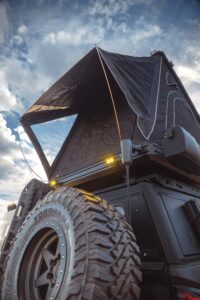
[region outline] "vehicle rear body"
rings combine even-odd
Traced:
[[[141,293],[141,299],[150,299],[154,300],[163,299],[184,299],[184,295],[189,294],[189,288],[196,290],[196,295],[200,298],[200,236],[188,218],[184,208],[184,204],[192,199],[197,201],[200,205],[200,193],[198,189],[177,180],[159,175],[152,175],[131,184],[130,189],[130,196],[127,197],[127,187],[123,185],[112,186],[104,190],[98,191],[97,194],[109,201],[112,205],[123,208],[128,218],[131,216],[131,224],[136,235],[138,243],[140,247],[142,263],[143,281]],[[129,204],[129,198],[130,197],[130,207]]]
[[[100,196],[116,207],[120,213],[125,214],[136,235],[141,254],[143,279],[141,291],[141,300],[178,300],[200,299],[200,134],[200,118],[183,86],[163,52],[156,52],[150,57],[136,58],[110,53],[97,48],[89,53],[77,64],[51,87],[24,115],[21,120],[24,127],[40,158],[49,180],[57,181],[57,188],[64,186],[79,188]],[[52,126],[47,133],[42,131],[42,138],[54,136],[55,121],[65,124],[62,119],[73,117],[65,127],[63,143],[51,164],[42,145],[37,135],[37,126],[44,127],[52,122]],[[37,197],[31,200],[25,189],[21,195],[19,204],[26,208],[19,223],[13,219],[14,233],[29,211],[37,202]],[[41,188],[41,194],[46,194],[49,190],[37,182],[30,189],[31,196]],[[130,151],[130,161],[123,164],[122,150]],[[56,132],[54,142],[50,139],[53,151],[62,130]],[[124,150],[120,147],[125,140],[130,142],[132,148]]]
[[[142,294],[141,299],[164,300],[185,298],[190,288],[197,288],[196,294],[200,293],[200,235],[185,212],[184,203],[195,199],[200,206],[200,159],[200,126],[199,117],[186,91],[163,52],[157,52],[149,58],[134,58],[109,53],[99,49],[94,49],[50,88],[22,118],[22,123],[40,156],[44,166],[50,179],[56,179],[58,183],[81,188],[99,195],[114,205],[123,208],[135,232],[141,252],[143,279]],[[35,140],[33,124],[51,120],[55,118],[74,114],[78,115],[69,134],[52,165],[49,165],[40,146]],[[140,145],[139,149],[133,147],[133,158],[130,168],[131,187],[126,187],[127,177],[124,167],[121,163],[121,155],[120,142],[124,139],[130,139],[134,145]],[[114,163],[108,166],[105,160],[109,157],[114,157]],[[112,92],[108,92],[109,84]]]

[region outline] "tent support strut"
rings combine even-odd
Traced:
[[[97,46],[96,48],[99,58],[101,64],[105,77],[108,88],[112,102],[115,116],[117,127],[119,135],[120,142],[122,138],[121,136],[121,132],[118,116],[116,107],[114,99],[111,88],[109,82],[107,74],[104,66],[100,52]]]

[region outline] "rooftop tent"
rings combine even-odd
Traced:
[[[46,121],[52,118],[56,118],[63,115],[69,115],[79,110],[91,96],[95,90],[96,93],[103,89],[107,90],[105,79],[99,59],[98,51],[115,80],[115,85],[118,85],[125,96],[134,113],[137,115],[137,120],[138,127],[145,138],[148,138],[153,129],[158,98],[160,69],[161,67],[161,58],[157,56],[136,58],[134,57],[110,53],[100,49],[94,48],[80,61],[60,79],[43,95],[39,99],[28,111],[22,118],[23,121],[32,124]]]
[[[156,136],[156,120],[158,115],[165,115],[170,123],[166,126],[170,126],[173,121],[170,116],[166,116],[166,105],[168,114],[174,114],[169,110],[174,110],[170,107],[175,100],[177,106],[182,104],[186,106],[194,117],[198,119],[197,114],[189,98],[183,100],[185,97],[178,88],[174,90],[178,84],[176,78],[173,78],[173,74],[170,74],[172,70],[167,70],[165,65],[165,74],[163,74],[163,55],[154,55],[150,57],[134,57],[107,52],[99,48],[94,48],[62,77],[45,93],[37,101],[22,117],[22,121],[26,123],[33,124],[46,121],[60,116],[72,114],[80,109],[95,91],[96,93],[103,89],[107,89],[104,76],[101,65],[99,61],[98,52],[99,52],[104,62],[107,66],[115,81],[115,83],[120,88],[132,110],[137,116],[137,126],[145,139],[149,139],[154,130]],[[168,98],[160,99],[162,94]],[[162,108],[159,102],[163,102]],[[170,87],[171,91],[168,91]]]
[[[85,140],[90,140],[91,144],[102,143],[102,152],[98,158],[100,159],[105,151],[103,144],[107,144],[111,152],[119,152],[119,135],[117,131],[116,120],[113,113],[113,104],[116,111],[120,132],[122,138],[131,138],[135,143],[155,142],[159,144],[164,137],[167,130],[176,125],[181,125],[194,136],[200,144],[200,122],[198,114],[183,86],[163,52],[157,52],[149,57],[133,57],[114,53],[110,53],[99,48],[94,48],[64,75],[38,99],[38,100],[22,117],[21,121],[29,135],[32,136],[32,140],[37,148],[39,147],[38,141],[32,135],[30,127],[34,124],[41,123],[71,115],[77,114],[83,117],[77,118],[74,134],[70,138],[68,145],[68,153],[74,150],[78,151],[76,141],[78,136],[79,141],[84,134],[84,139],[81,146],[83,151]],[[71,165],[71,170],[77,169],[85,163],[85,166],[92,161],[89,161],[95,151],[101,148],[99,144],[89,150],[87,146],[87,159],[82,156],[82,161],[77,162],[71,158],[65,165]],[[111,90],[111,95],[109,94],[108,83]],[[112,95],[114,103],[110,100]],[[88,133],[87,137],[85,134],[86,130]],[[78,154],[81,158],[82,152]],[[115,140],[115,145],[111,142]],[[103,137],[102,129],[105,136]],[[66,155],[66,151],[62,152]],[[41,160],[45,160],[44,156]]]

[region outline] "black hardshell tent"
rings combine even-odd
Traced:
[[[49,177],[55,176],[60,177],[86,167],[103,159],[107,153],[120,154],[120,139],[127,138],[132,139],[134,143],[155,143],[159,145],[164,137],[167,130],[176,125],[180,125],[193,135],[200,144],[200,118],[186,91],[163,52],[156,52],[149,57],[133,57],[114,53],[110,53],[99,48],[94,48],[42,95],[38,100],[21,118],[22,123],[34,144]],[[73,114],[79,114],[71,133],[51,168],[50,168],[42,150],[30,126]]]

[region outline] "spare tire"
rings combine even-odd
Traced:
[[[134,300],[139,299],[140,290],[139,285],[141,279],[139,251],[135,237],[130,226],[123,217],[110,205],[105,201],[87,192],[71,188],[63,187],[49,193],[41,200],[37,204],[27,217],[19,231],[9,254],[1,291],[2,300],[51,300],[55,299],[62,300],[115,300]]]

